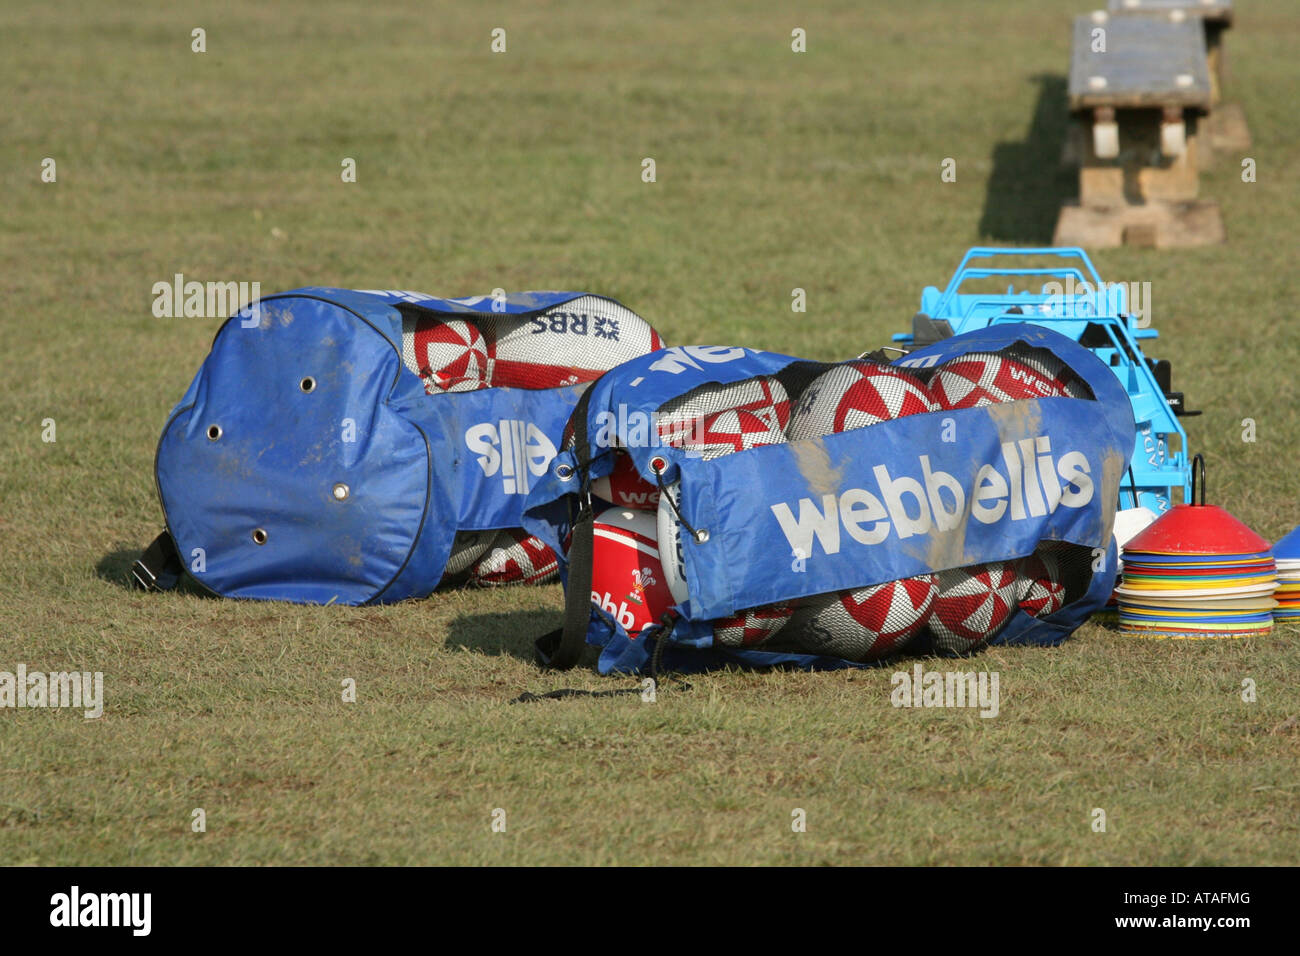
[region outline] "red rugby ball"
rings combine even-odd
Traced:
[[[629,636],[635,638],[645,627],[658,622],[664,613],[675,603],[669,591],[659,557],[655,515],[645,511],[614,507],[601,512],[594,522],[593,534],[591,602],[615,619]]]

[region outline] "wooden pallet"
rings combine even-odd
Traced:
[[[1056,244],[1096,246],[1132,243],[1162,247],[1223,241],[1222,225],[1216,204],[1198,202],[1201,157],[1200,122],[1211,106],[1212,90],[1205,36],[1200,20],[1187,17],[1117,16],[1100,11],[1074,20],[1068,100],[1073,119],[1067,145],[1079,167],[1079,203],[1065,206],[1058,221]]]

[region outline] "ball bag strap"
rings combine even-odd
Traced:
[[[593,389],[588,388],[579,399],[572,416],[579,484],[578,509],[572,520],[569,552],[564,624],[561,628],[544,634],[534,642],[537,662],[544,667],[562,670],[570,669],[579,661],[585,645],[591,614],[590,594],[591,590],[594,517],[590,488],[590,470],[591,454],[587,424],[589,399]]]
[[[178,582],[182,570],[182,566],[173,540],[168,531],[161,532],[135,562],[131,569],[131,577],[134,585],[137,589],[145,591],[163,591],[173,589]]]

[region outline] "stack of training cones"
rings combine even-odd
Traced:
[[[1275,619],[1300,619],[1300,527],[1281,539],[1274,548],[1278,577],[1278,586],[1275,596],[1279,606],[1273,611]]]
[[[1198,454],[1193,464],[1200,468],[1201,502],[1177,505],[1126,544],[1124,551],[1123,583],[1118,589],[1120,631],[1136,636],[1158,638],[1232,638],[1271,633],[1278,571],[1269,543],[1222,508],[1204,505],[1204,466]],[[1196,495],[1196,470],[1193,474],[1193,502]]]

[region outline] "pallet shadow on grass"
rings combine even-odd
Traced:
[[[563,613],[559,611],[535,610],[473,614],[458,617],[450,624],[446,645],[447,649],[466,649],[493,656],[510,656],[531,662],[534,658],[534,641],[542,634],[560,627],[563,622]]]
[[[994,147],[985,203],[979,225],[980,235],[994,240],[1041,245],[1051,244],[1061,203],[1077,194],[1077,170],[1062,168],[1061,157],[1069,124],[1065,75],[1041,74],[1032,78],[1040,88],[1030,127],[1024,141],[998,143]]]

